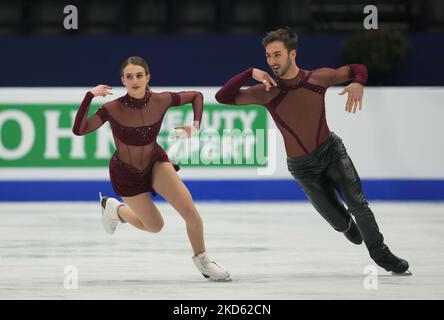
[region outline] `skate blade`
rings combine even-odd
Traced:
[[[232,282],[232,281],[231,277],[229,277],[222,279],[213,279],[209,277],[206,279],[211,282]]]
[[[402,273],[397,273],[392,271],[391,274],[394,276],[399,276],[403,277],[406,276],[411,276],[413,275],[411,271],[409,270],[406,271]]]

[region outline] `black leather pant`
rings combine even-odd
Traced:
[[[330,225],[339,232],[347,231],[352,213],[363,239],[373,259],[378,259],[388,249],[384,244],[384,237],[380,232],[374,216],[368,205],[363,193],[359,176],[340,138],[332,132],[328,139],[313,152],[305,156],[291,158],[287,158],[288,169],[299,184],[315,208]],[[338,196],[342,198],[348,208],[347,210]]]

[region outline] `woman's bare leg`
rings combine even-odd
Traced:
[[[205,251],[204,237],[203,222],[193,202],[190,192],[177,174],[171,163],[167,162],[156,162],[153,169],[153,187],[156,191],[159,194],[175,208],[185,221],[188,235],[194,254],[197,255]]]
[[[121,197],[129,207],[124,206],[120,206],[118,213],[121,218],[127,222],[140,229],[145,231],[154,232],[160,232],[163,227],[164,223],[163,219],[159,211],[151,199],[148,193],[144,193],[131,197]]]

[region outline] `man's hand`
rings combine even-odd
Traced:
[[[362,110],[363,88],[362,84],[356,83],[351,83],[342,90],[339,94],[340,95],[344,95],[342,94],[348,93],[348,97],[347,102],[345,108],[346,111],[350,113],[351,112],[355,113],[359,103],[359,110]]]
[[[253,71],[252,75],[253,79],[254,79],[260,82],[264,83],[265,87],[266,86],[265,90],[268,92],[272,85],[273,86],[277,86],[277,84],[273,78],[266,72],[259,69],[254,68]]]
[[[113,93],[107,90],[109,90],[113,88],[107,85],[98,85],[90,90],[91,93],[95,96],[100,96],[104,97],[108,95],[112,95]]]

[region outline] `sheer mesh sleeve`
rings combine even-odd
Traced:
[[[263,84],[258,84],[247,89],[240,89],[248,80],[252,78],[253,68],[250,68],[232,78],[216,93],[215,97],[218,102],[223,104],[240,105],[256,104],[265,105],[270,101],[275,90],[271,90],[267,92],[265,89],[267,87]]]
[[[361,64],[350,64],[349,67],[350,67],[353,79],[353,82],[356,82],[362,84],[360,85],[365,85],[367,81],[368,77],[367,67],[365,65]]]
[[[170,96],[171,96],[171,100],[172,100],[170,105],[173,106],[180,106],[181,98],[179,93],[171,92],[169,92]]]
[[[170,106],[176,107],[184,105],[190,103],[192,104],[193,112],[194,112],[193,125],[197,128],[199,128],[202,117],[203,111],[203,96],[201,92],[195,91],[183,91],[178,93],[170,92],[169,93],[171,97],[171,101]]]
[[[98,115],[102,121],[104,123],[109,120],[110,120],[110,115],[107,109],[102,105],[98,110],[97,109],[96,115]]]
[[[344,83],[351,80],[351,81],[359,83],[365,86],[367,79],[367,69],[365,65],[361,64],[352,64],[343,66],[337,69],[329,68],[321,68],[314,71],[311,78],[313,81],[327,88],[336,85]]]
[[[89,90],[85,96],[77,112],[73,126],[72,130],[75,135],[84,135],[97,129],[103,124],[103,119],[101,122],[101,118],[94,116],[88,119],[88,113],[92,100],[94,96]]]
[[[250,68],[228,80],[227,82],[215,95],[216,100],[220,103],[227,104],[235,104],[235,100],[236,96],[239,92],[240,88],[245,84],[247,80],[251,79],[253,70],[253,68]]]

